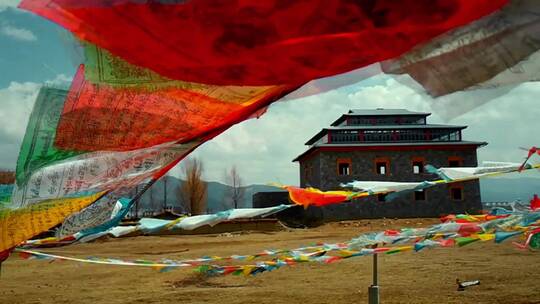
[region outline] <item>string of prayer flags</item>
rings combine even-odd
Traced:
[[[467,181],[481,178],[490,177],[519,172],[520,163],[485,162],[483,166],[475,167],[439,168],[435,168],[429,165],[425,167],[431,173],[439,175],[442,179],[433,181],[413,182],[360,181],[354,181],[346,183],[342,183],[341,187],[354,190],[343,190],[323,191],[310,187],[306,188],[302,188],[291,186],[280,186],[288,191],[290,200],[296,204],[306,207],[311,205],[316,206],[322,206],[341,203],[364,197],[381,194],[385,194],[390,195],[390,200],[395,197],[411,191],[417,191],[441,185]],[[531,165],[527,164],[524,170],[540,169],[540,164]]]
[[[223,275],[254,275],[301,263],[318,263],[329,264],[349,258],[378,254],[391,255],[411,251],[417,252],[428,248],[461,247],[478,242],[494,241],[499,243],[511,237],[522,235],[526,237],[525,243],[514,243],[518,248],[535,250],[540,249],[540,211],[533,211],[529,210],[524,212],[520,211],[513,211],[510,216],[497,218],[474,215],[476,221],[465,223],[452,222],[449,218],[461,218],[465,215],[456,215],[446,218],[444,223],[422,228],[407,228],[366,233],[346,242],[330,244],[323,243],[292,249],[265,250],[257,254],[245,255],[217,256],[208,255],[197,259],[151,261],[138,259],[131,260],[91,257],[86,259],[67,257],[23,249],[16,249],[22,258],[34,258],[50,260],[66,260],[84,263],[102,264],[122,266],[135,266],[150,267],[162,272],[182,267],[191,267],[201,273],[212,276]],[[247,262],[250,264],[230,265],[232,261]],[[536,221],[523,220],[532,218]],[[260,261],[255,261],[261,258],[266,260]],[[483,225],[491,222],[493,225]],[[525,227],[521,223],[528,223]]]

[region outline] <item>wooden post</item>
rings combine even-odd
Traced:
[[[150,202],[150,206],[152,210],[151,213],[152,214],[151,217],[153,217],[156,210],[157,209],[155,203],[153,199],[153,188],[149,188],[148,191],[149,189]]]
[[[10,249],[0,252],[0,277],[1,279],[2,265],[4,261],[8,259],[13,249],[12,247],[11,249]]]
[[[167,177],[169,176],[165,175],[163,180],[164,182],[164,201],[163,206],[164,212],[168,205],[167,202]],[[171,213],[172,213],[172,208],[170,209]]]
[[[379,296],[378,275],[378,254],[374,254],[373,257],[373,281],[372,285],[368,288],[368,303],[371,304],[379,304]]]
[[[138,198],[134,198],[135,200],[135,214],[134,218],[137,219],[138,219],[139,209],[139,200]],[[135,196],[138,196],[139,194],[138,187],[139,189],[138,185],[136,185]]]

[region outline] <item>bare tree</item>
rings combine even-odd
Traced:
[[[0,169],[0,184],[13,184],[15,181],[15,171],[5,170]]]
[[[192,215],[202,214],[206,211],[207,195],[207,183],[202,179],[203,165],[201,161],[195,158],[185,160],[183,171],[185,179],[180,188],[180,197]]]
[[[226,182],[230,187],[228,191],[227,199],[231,202],[235,209],[237,209],[240,203],[243,199],[245,194],[245,189],[242,184],[242,179],[235,165],[226,173]]]

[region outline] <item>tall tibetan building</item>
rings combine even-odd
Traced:
[[[414,112],[402,109],[379,109],[372,110],[351,110],[340,117],[328,127],[322,130],[305,143],[310,147],[295,159],[300,165],[300,182],[302,187],[310,186],[324,190],[340,189],[340,184],[356,180],[361,181],[394,181],[399,182],[436,180],[436,176],[425,171],[424,166],[428,164],[438,167],[466,167],[477,166],[477,149],[487,144],[486,142],[466,141],[462,139],[462,131],[466,126],[435,124],[428,124],[427,119],[430,113]],[[425,190],[405,194],[387,203],[384,195],[359,199],[360,201],[326,207],[323,211],[323,218],[337,220],[363,218],[390,217],[414,217],[437,216],[450,213],[477,212],[481,210],[479,181],[470,181],[461,183],[437,186]]]

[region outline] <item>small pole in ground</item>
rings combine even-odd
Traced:
[[[378,275],[378,255],[374,253],[373,258],[373,281],[372,285],[368,288],[368,303],[371,304],[379,304],[379,296]]]
[[[3,262],[5,262],[10,255],[13,249],[12,247],[11,249],[10,249],[0,252],[0,277],[1,279],[2,270],[2,266]]]

